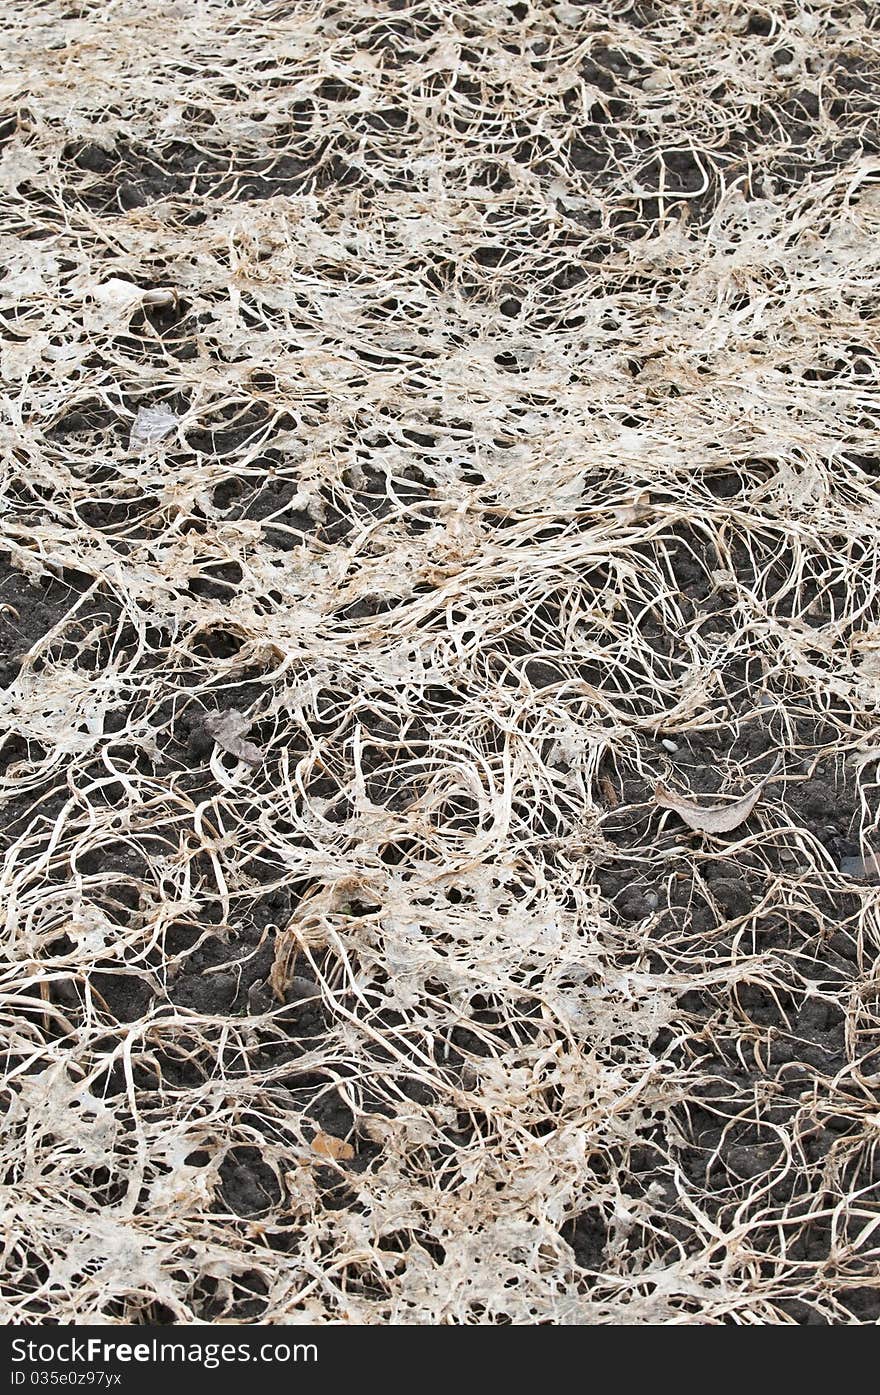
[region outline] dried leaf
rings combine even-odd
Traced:
[[[178,293],[170,287],[159,287],[147,290],[130,282],[117,278],[112,278],[90,290],[90,297],[95,308],[88,317],[91,322],[108,332],[124,330],[136,310],[146,306],[163,307],[177,304]]]
[[[645,78],[641,84],[644,91],[651,93],[666,91],[673,85],[674,79],[669,69],[664,67],[658,67]]]
[[[765,785],[779,767],[778,759],[772,770],[751,792],[732,802],[705,804],[674,793],[659,783],[655,788],[654,796],[657,804],[678,814],[689,827],[698,832],[716,834],[732,831],[745,821],[751,814]]]
[[[349,1161],[355,1157],[355,1149],[344,1140],[319,1130],[312,1140],[311,1145],[313,1151],[321,1156],[337,1161]]]
[[[730,569],[723,568],[711,571],[710,577],[716,590],[725,591],[736,591],[738,584],[738,580],[736,574]]]
[[[608,775],[602,775],[599,782],[601,790],[606,802],[612,809],[619,805],[620,801],[619,797],[612,781]]]
[[[161,404],[154,407],[140,407],[131,429],[128,449],[139,451],[162,440],[174,430],[178,418],[165,406]]]
[[[141,288],[130,282],[116,278],[112,278],[93,288],[91,294],[94,301],[105,311],[129,317],[137,306],[142,303],[144,294]]]
[[[620,505],[611,507],[609,511],[618,523],[628,524],[644,520],[652,515],[653,511],[648,491],[642,490],[632,500]]]
[[[208,715],[204,718],[203,725],[206,732],[226,751],[249,764],[255,766],[262,764],[263,754],[254,744],[244,739],[250,730],[252,724],[239,710],[232,709],[226,712]]]

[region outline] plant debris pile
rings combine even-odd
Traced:
[[[880,979],[878,290],[880,286],[880,49],[875,6],[855,0],[470,2],[463,0],[30,0],[0,20],[0,434],[0,696],[3,1314],[7,1321],[147,1323],[875,1323],[880,1317]]]

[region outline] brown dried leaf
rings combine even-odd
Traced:
[[[227,712],[207,715],[203,721],[204,730],[226,751],[253,766],[261,765],[264,755],[254,744],[243,739],[250,730],[251,723],[239,710],[232,709]]]
[[[355,1157],[355,1149],[344,1140],[320,1130],[311,1141],[312,1150],[321,1156],[336,1161],[349,1161]]]
[[[705,804],[674,793],[659,783],[655,788],[654,796],[657,804],[678,814],[689,827],[698,832],[716,834],[732,831],[745,821],[753,810],[766,783],[778,767],[778,760],[772,770],[751,792],[732,802]]]
[[[611,778],[607,775],[600,776],[599,782],[602,793],[609,807],[614,808],[620,804],[620,799]]]

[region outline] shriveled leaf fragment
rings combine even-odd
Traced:
[[[204,729],[222,749],[253,766],[261,765],[264,754],[252,743],[245,739],[252,725],[245,715],[235,708],[225,712],[207,715],[203,722]]]
[[[321,1156],[336,1161],[349,1161],[355,1157],[355,1149],[344,1140],[319,1130],[312,1140],[311,1145],[313,1151]]]
[[[726,591],[735,591],[738,584],[736,575],[732,570],[723,568],[713,570],[710,574],[712,582],[717,590]]]
[[[692,829],[700,833],[718,834],[732,831],[745,821],[751,814],[766,783],[778,767],[778,760],[772,770],[751,792],[732,802],[706,804],[677,794],[669,790],[661,783],[655,787],[655,801],[661,807],[675,812]]]
[[[91,293],[94,300],[105,309],[115,311],[130,312],[141,303],[143,293],[141,288],[128,281],[124,281],[119,278],[111,278],[105,282],[93,288]]]
[[[177,292],[169,287],[144,288],[119,278],[112,278],[91,288],[89,292],[92,308],[87,314],[87,321],[92,328],[111,333],[124,331],[135,312],[144,307],[165,307],[175,305],[178,299]]]
[[[159,442],[173,431],[177,422],[177,416],[161,403],[154,407],[140,407],[131,429],[129,444],[129,450],[139,451]]]
[[[110,278],[109,280],[95,287],[92,292],[93,299],[100,305],[108,309],[131,312],[136,308],[144,305],[155,306],[168,306],[174,304],[177,294],[170,288],[145,289],[119,278]]]
[[[643,80],[642,85],[643,90],[649,93],[655,93],[668,90],[673,84],[673,78],[669,68],[659,67],[652,72]]]
[[[618,523],[629,524],[641,521],[651,516],[653,512],[649,492],[644,490],[633,497],[633,499],[620,505],[611,507],[609,511]]]
[[[620,799],[616,789],[612,781],[608,775],[604,775],[600,777],[599,785],[605,800],[609,807],[614,808],[620,804]]]

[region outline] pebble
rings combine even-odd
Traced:
[[[664,749],[671,753],[675,753],[680,749],[677,743],[668,738],[663,738],[660,743]]]

